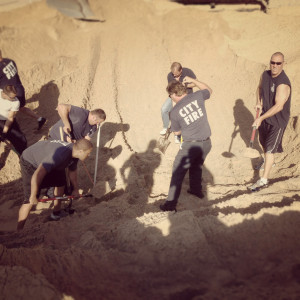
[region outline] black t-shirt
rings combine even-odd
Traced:
[[[176,132],[181,131],[183,141],[204,140],[211,136],[211,130],[208,122],[206,110],[204,101],[210,98],[210,92],[206,89],[204,90],[200,90],[186,96],[179,101],[173,108],[170,113],[171,125],[171,131]]]
[[[17,87],[17,86],[22,85],[21,81],[18,74],[18,70],[16,65],[14,61],[10,59],[5,58],[4,57],[0,63],[0,88],[2,88],[7,85],[13,85]]]
[[[275,105],[276,91],[277,87],[282,84],[288,85],[291,89],[291,84],[289,79],[283,70],[277,77],[272,78],[270,70],[264,72],[262,76],[261,89],[261,94],[260,96],[263,102],[262,114],[268,111],[271,107]],[[265,122],[273,126],[283,128],[287,126],[290,115],[291,95],[291,90],[288,100],[286,101],[282,110],[271,117],[265,119]]]
[[[191,77],[192,78],[196,79],[196,76],[192,70],[187,68],[182,68],[182,72],[179,78],[179,82],[181,82],[182,83],[184,78],[187,76]],[[170,72],[167,77],[168,83],[174,80],[176,80],[172,72]],[[187,94],[189,94],[193,92],[193,89],[191,88],[187,88]]]

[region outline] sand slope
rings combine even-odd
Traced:
[[[87,22],[71,19],[48,7],[45,1],[34,2],[27,6],[0,13],[0,46],[4,56],[16,60],[27,94],[28,106],[48,118],[48,122],[42,132],[36,132],[36,122],[20,114],[18,118],[30,145],[46,136],[50,127],[58,120],[56,109],[58,103],[68,103],[90,109],[101,107],[106,111],[108,118],[101,130],[97,183],[94,189],[82,163],[80,167],[80,184],[84,193],[92,191],[93,197],[74,201],[75,214],[66,217],[57,222],[47,222],[50,203],[40,204],[30,216],[24,230],[19,233],[15,232],[17,213],[23,198],[19,166],[16,155],[1,143],[0,148],[0,299],[250,299],[298,299],[300,294],[299,211],[300,170],[299,165],[300,128],[299,121],[300,51],[299,22],[300,6],[294,1],[271,1],[268,13],[264,15],[256,5],[219,5],[214,11],[207,6],[185,6],[163,0],[149,0],[103,1],[89,0],[92,10],[105,18],[106,22]],[[213,87],[213,95],[207,103],[208,117],[211,125],[213,148],[205,163],[203,185],[207,197],[199,200],[186,193],[188,181],[184,182],[177,213],[163,213],[158,208],[167,195],[173,160],[179,148],[170,136],[171,144],[163,156],[155,146],[161,128],[160,107],[166,96],[166,76],[173,61],[178,61],[194,70],[198,78]],[[249,144],[254,113],[255,93],[260,74],[267,68],[270,56],[275,50],[285,53],[287,64],[285,68],[293,86],[291,116],[284,138],[284,153],[277,156],[269,188],[250,195],[246,187],[259,178],[259,172],[252,169],[258,160],[243,157],[243,152]],[[84,164],[93,178],[96,150]],[[256,140],[255,147],[261,154],[261,148]],[[233,153],[231,158],[224,156],[224,152]]]

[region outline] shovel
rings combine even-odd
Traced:
[[[255,149],[253,149],[254,140],[256,131],[257,128],[254,125],[252,132],[249,146],[244,152],[243,156],[250,158],[256,158],[260,157],[260,156],[259,152]],[[257,109],[256,115],[256,119],[258,118],[259,114],[259,109]]]
[[[158,141],[157,140],[157,145],[156,145],[159,150],[164,154],[166,150],[170,143],[170,141],[168,139],[171,132],[171,130],[172,129],[168,128],[166,134],[164,136],[160,137]]]

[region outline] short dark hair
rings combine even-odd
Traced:
[[[88,140],[84,138],[79,140],[78,140],[75,142],[73,147],[77,150],[81,150],[85,151],[90,149],[93,148],[93,144]]]
[[[166,89],[169,94],[169,95],[175,93],[177,97],[178,96],[181,96],[187,93],[187,90],[185,86],[180,82],[176,80],[170,81]]]
[[[105,110],[99,109],[94,109],[96,110],[92,110],[91,113],[94,117],[95,116],[100,119],[105,121],[106,119],[106,115],[104,111]]]
[[[3,90],[6,95],[10,95],[14,94],[16,97],[17,93],[17,92],[14,86],[12,85],[6,85],[3,89]]]

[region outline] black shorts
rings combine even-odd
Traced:
[[[25,95],[25,90],[23,86],[22,85],[19,85],[15,86],[17,94],[17,97],[20,102],[20,108],[24,107],[26,102]]]
[[[259,132],[259,139],[260,143],[263,147],[264,153],[281,153],[283,152],[282,141],[283,135],[286,128],[275,127],[263,121],[261,125],[258,130]]]
[[[25,160],[24,160],[22,156],[21,155],[20,161],[21,173],[23,185],[24,196],[24,200],[23,202],[24,204],[29,203],[29,199],[31,194],[31,180],[32,176],[36,169],[35,167]],[[42,188],[57,187],[61,187],[66,185],[66,181],[65,170],[60,170],[58,171],[53,171],[47,174],[44,178],[42,182],[38,192],[37,197],[39,197],[40,191]]]

